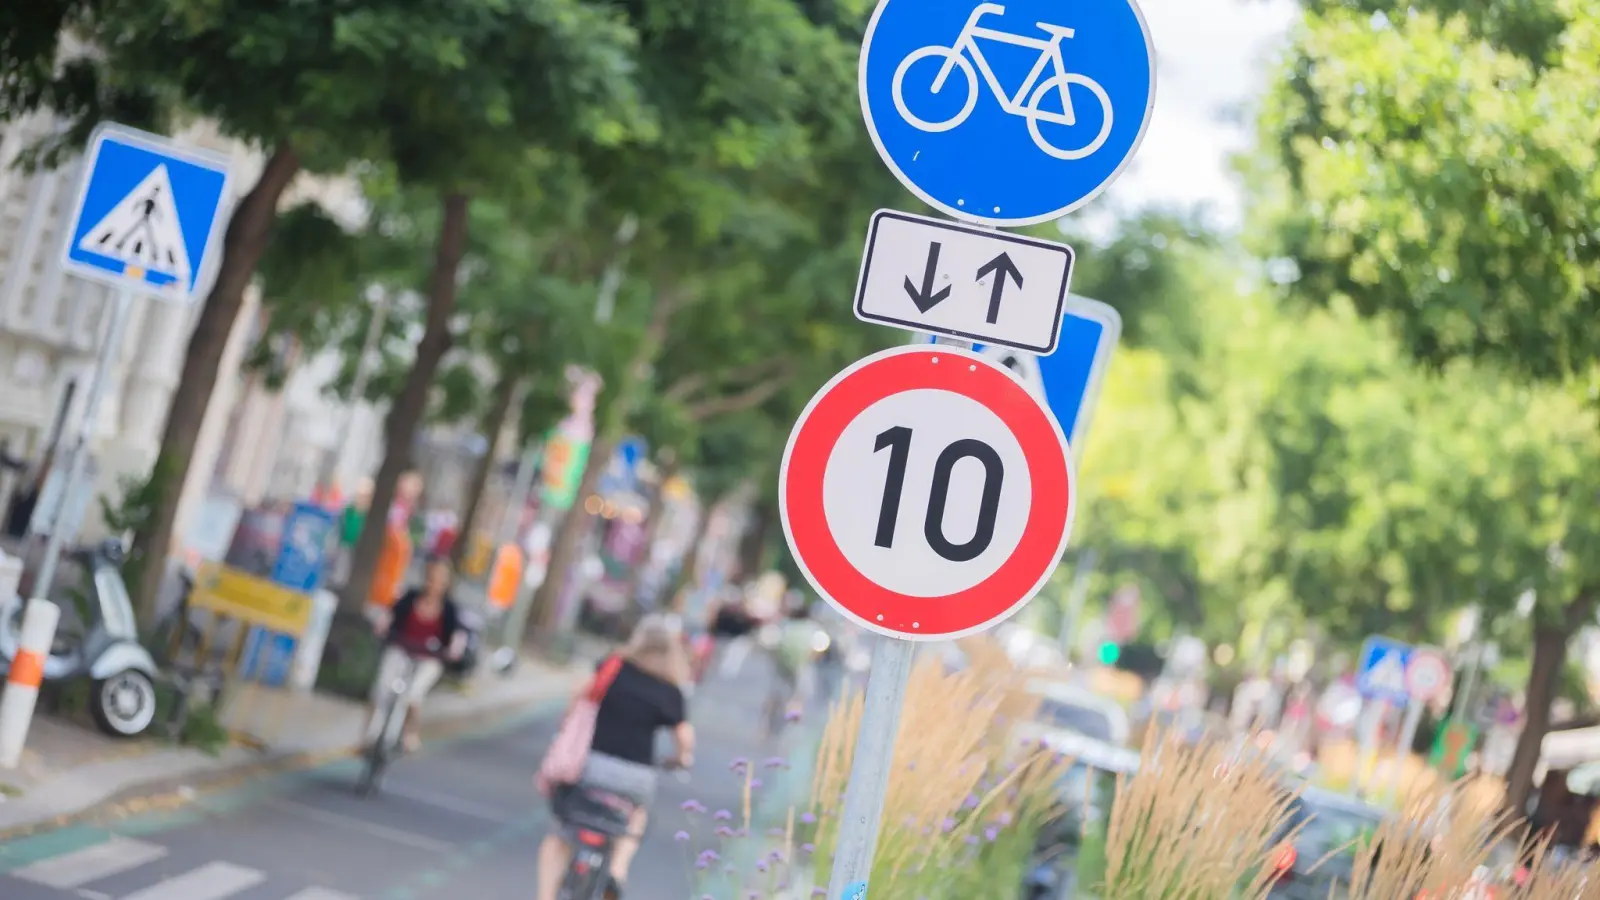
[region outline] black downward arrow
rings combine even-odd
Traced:
[[[951,289],[948,285],[936,292],[933,290],[936,277],[937,265],[941,249],[941,243],[931,243],[921,290],[907,277],[904,281],[904,288],[921,313],[925,313],[944,300],[950,295]]]
[[[1020,289],[1023,284],[1023,277],[1007,253],[1003,252],[998,256],[977,270],[976,278],[980,280],[990,273],[994,273],[996,277],[991,287],[991,295],[986,320],[990,324],[996,324],[1000,303],[1008,274]]]

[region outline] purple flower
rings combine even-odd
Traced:
[[[800,710],[789,710],[785,716],[785,721],[789,723],[799,722],[802,717]]]
[[[713,815],[714,821],[728,821],[732,819],[732,814],[729,810],[723,809],[718,809]]]
[[[1002,811],[997,818],[999,826],[1007,826],[1011,824],[1013,820],[1012,814],[1008,811]]]
[[[715,833],[718,837],[727,838],[732,838],[735,833],[732,829],[726,826],[720,826],[716,828]]]
[[[998,836],[998,830],[992,826],[986,829],[984,833],[985,839],[990,842],[992,842],[996,840]]]
[[[766,873],[769,868],[768,861],[762,860],[757,862],[755,867],[757,872]]]
[[[750,766],[750,761],[742,756],[734,760],[730,765],[730,770],[737,773],[741,773]]]
[[[974,809],[980,804],[980,798],[975,794],[969,794],[966,798],[963,804],[963,809]]]
[[[807,824],[814,824],[817,820],[815,815],[810,812],[804,812],[800,818],[802,823]]]
[[[947,834],[955,828],[957,823],[954,818],[946,817],[941,823],[941,830]]]
[[[706,807],[699,801],[694,799],[690,799],[681,804],[681,810],[690,813],[705,813]]]
[[[780,757],[770,757],[764,763],[764,767],[769,769],[784,768],[788,768],[788,762],[784,759]]]
[[[714,850],[708,849],[703,851],[699,854],[698,859],[708,864],[720,860],[720,855]]]
[[[761,788],[763,784],[762,780],[758,778],[752,778],[750,782],[750,789],[755,790]]]
[[[808,842],[802,844],[800,848],[802,853],[809,854],[814,853],[815,849],[814,844]]]
[[[679,830],[674,836],[674,840],[680,842],[687,842],[690,838],[688,832]]]
[[[965,842],[969,845],[977,845],[979,842],[978,838],[974,835],[969,835],[965,838]]]

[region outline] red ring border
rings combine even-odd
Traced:
[[[1008,618],[1036,594],[1059,561],[1071,530],[1076,496],[1070,451],[1055,417],[1007,370],[972,352],[949,347],[904,346],[869,356],[837,375],[814,396],[792,430],[783,458],[779,488],[780,512],[791,552],[808,580],[831,605],[862,626],[886,635],[917,640],[951,639],[981,631]],[[843,555],[827,524],[822,496],[826,464],[843,430],[864,410],[887,396],[918,389],[946,390],[971,398],[993,411],[1014,432],[1029,463],[1033,498],[1023,536],[1010,558],[985,580],[965,590],[941,597],[919,597],[892,591],[869,580]],[[953,359],[967,364],[947,365]]]

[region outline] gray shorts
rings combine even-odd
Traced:
[[[581,787],[613,794],[647,808],[651,805],[657,788],[658,772],[654,766],[640,764],[604,754],[591,752],[587,760],[579,783]]]

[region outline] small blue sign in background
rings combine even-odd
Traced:
[[[608,467],[601,477],[600,493],[605,494],[633,491],[638,489],[638,468],[646,455],[648,446],[642,437],[630,436],[619,442]]]
[[[1057,0],[1011,0],[1003,5],[972,0],[881,0],[864,39],[860,65],[860,92],[866,124],[886,164],[913,193],[951,216],[996,225],[1022,225],[1052,220],[1086,203],[1121,173],[1142,140],[1154,103],[1155,55],[1146,24],[1134,0],[1100,0],[1066,3]]]
[[[285,519],[277,558],[272,571],[271,580],[293,591],[310,594],[319,588],[324,573],[329,543],[335,524],[335,516],[330,512],[310,503],[298,503]]]
[[[1403,642],[1379,636],[1371,636],[1363,644],[1356,677],[1358,691],[1367,699],[1382,699],[1396,705],[1405,705],[1410,700],[1404,675],[1414,648]]]
[[[210,257],[219,246],[228,197],[228,162],[224,158],[183,148],[164,138],[121,126],[107,125],[98,130],[90,141],[78,201],[69,219],[62,263],[68,272],[115,286],[184,299],[193,299]],[[126,261],[78,247],[83,238],[161,166],[165,164],[172,191],[171,198],[189,267],[189,283],[180,285],[173,275],[158,271],[129,272]]]

